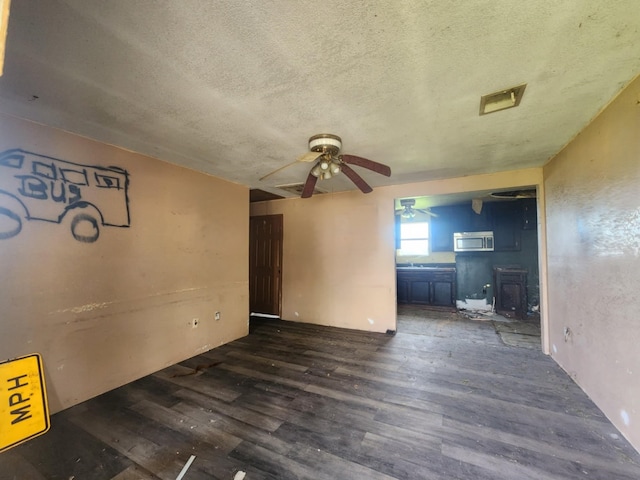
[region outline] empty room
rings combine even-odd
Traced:
[[[640,5],[630,0],[514,3],[510,1],[216,2],[203,1],[0,0],[0,480],[87,479],[460,479],[640,479],[640,323],[640,134]]]

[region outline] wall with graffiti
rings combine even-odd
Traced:
[[[244,187],[74,135],[0,114],[0,303],[4,309],[0,325],[0,356],[6,359],[34,353],[43,354],[51,409],[55,412],[157,370],[248,334],[248,190]],[[215,312],[221,312],[220,320],[215,320]]]
[[[67,215],[71,215],[70,227],[71,233],[76,240],[88,243],[95,242],[99,237],[101,226],[130,227],[128,191],[129,180],[127,171],[119,167],[104,167],[97,165],[84,165],[16,148],[0,152],[0,240],[10,238],[21,233],[23,220],[38,220],[60,224]]]

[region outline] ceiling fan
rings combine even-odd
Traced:
[[[428,209],[424,209],[414,208],[415,203],[415,199],[401,199],[400,203],[403,208],[395,210],[395,214],[408,219],[414,218],[417,212],[425,214],[434,217],[439,216]]]
[[[373,189],[365,181],[350,165],[358,166],[388,177],[391,175],[391,169],[386,165],[361,157],[339,153],[342,146],[341,137],[331,134],[319,134],[312,136],[309,140],[309,152],[302,155],[294,161],[267,174],[259,179],[261,181],[282,170],[299,162],[314,163],[305,182],[301,197],[306,198],[311,197],[318,179],[328,179],[342,172],[364,193],[370,193]]]

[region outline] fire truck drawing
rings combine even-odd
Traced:
[[[76,240],[87,243],[96,242],[100,233],[100,226],[130,227],[130,219],[128,193],[129,180],[127,171],[118,167],[107,167],[83,165],[18,149],[10,149],[0,153],[0,240],[17,236],[23,228],[23,219],[28,221],[37,220],[61,224],[69,215],[71,233]]]

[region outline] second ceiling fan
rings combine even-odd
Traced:
[[[431,212],[430,209],[415,208],[415,204],[416,202],[414,198],[410,198],[406,199],[401,199],[400,201],[401,209],[396,209],[395,214],[407,219],[413,219],[416,215],[416,213],[421,213],[430,216],[435,217],[439,216],[435,213]]]
[[[349,166],[352,165],[364,168],[388,177],[392,174],[389,166],[358,156],[339,153],[342,145],[340,136],[330,134],[313,135],[309,140],[309,152],[302,155],[293,162],[277,169],[262,177],[260,181],[288,167],[300,162],[314,163],[308,175],[302,191],[302,198],[312,197],[318,179],[328,179],[342,172],[364,193],[368,193],[373,190],[360,175]]]

